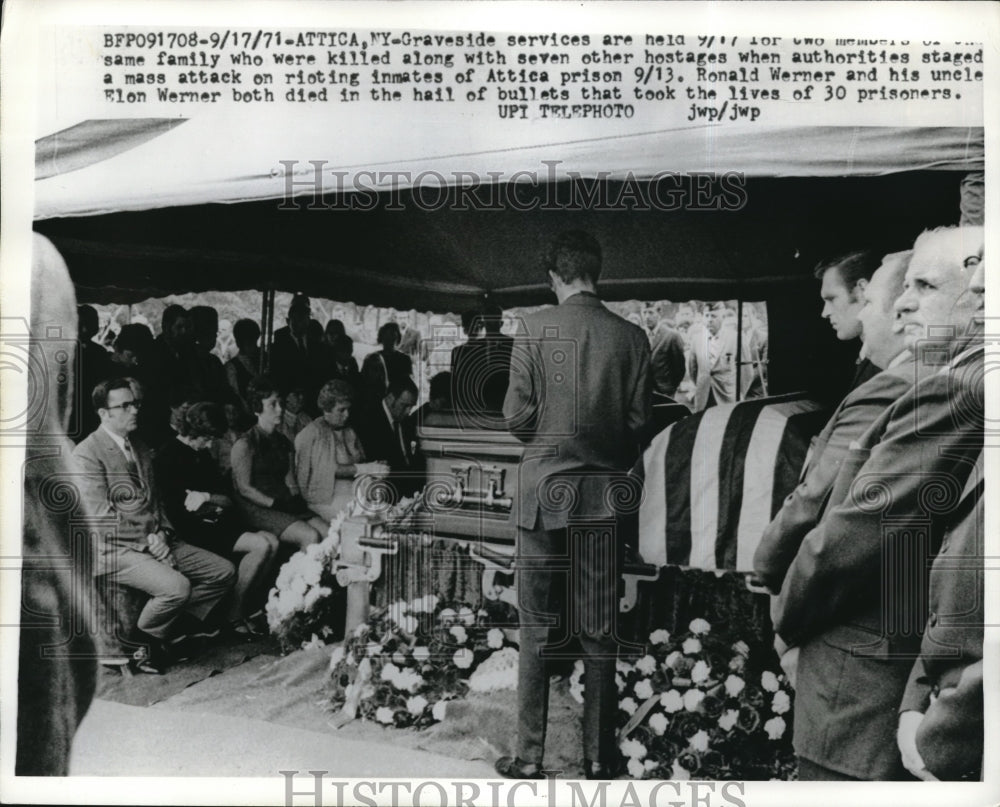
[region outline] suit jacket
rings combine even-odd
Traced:
[[[412,377],[412,362],[411,357],[396,350],[387,354],[382,350],[377,350],[366,356],[362,364],[361,373],[365,389],[372,401],[380,400],[386,393],[390,379],[398,377]]]
[[[984,507],[982,467],[983,459],[981,453],[975,471],[969,476],[955,522],[946,533],[939,553],[932,566],[929,584],[929,616],[922,641],[920,654],[910,674],[900,709],[924,712],[925,717],[918,730],[917,745],[927,768],[940,779],[978,778],[983,754],[983,700],[982,667],[984,627]]]
[[[502,409],[508,386],[510,366],[514,340],[509,335],[497,334],[471,340],[452,349],[452,374],[453,404],[456,409],[470,411],[498,411]]]
[[[661,324],[654,332],[651,338],[651,368],[654,392],[673,398],[686,373],[686,363],[683,339],[678,331]]]
[[[736,372],[735,362],[737,350],[737,333],[735,328],[724,325],[720,328],[719,337],[720,343],[718,356],[713,361],[709,353],[709,330],[704,327],[695,332],[691,338],[691,351],[688,363],[688,369],[695,386],[692,403],[693,411],[701,411],[708,405],[709,393],[713,393],[716,404],[735,402]],[[752,363],[747,363],[741,369],[741,392],[745,392],[755,379]],[[744,343],[742,347],[744,362],[751,362],[749,345]]]
[[[407,418],[402,424],[403,439],[410,448],[408,455],[404,455],[403,450],[393,425],[388,418],[381,401],[369,406],[367,412],[359,417],[355,427],[363,449],[365,458],[369,461],[382,461],[387,463],[395,478],[395,483],[401,495],[409,495],[422,487],[423,459],[418,450],[415,423],[412,418]]]
[[[776,593],[780,590],[786,571],[796,554],[804,537],[818,522],[825,508],[836,477],[849,452],[850,445],[861,437],[878,417],[913,385],[918,375],[926,375],[933,369],[922,363],[918,365],[911,357],[908,361],[879,373],[849,393],[836,410],[820,434],[814,439],[798,485],[786,499],[781,509],[766,529],[754,556],[754,571],[763,584]]]
[[[775,629],[789,645],[800,645],[794,733],[795,752],[818,764],[862,779],[892,779],[903,775],[895,739],[896,715],[921,638],[919,633],[926,620],[927,568],[940,543],[945,521],[951,514],[983,444],[982,346],[962,351],[947,367],[921,380],[872,424],[843,463],[822,521],[806,535],[773,605]]]
[[[275,332],[268,363],[270,375],[283,393],[297,386],[302,387],[306,394],[305,408],[311,413],[317,412],[316,398],[322,379],[325,362],[325,354],[321,345],[307,337],[303,337],[306,346],[301,347],[294,341],[289,328],[285,327]]]
[[[138,474],[137,480],[131,475],[124,453],[103,428],[99,428],[73,449],[73,458],[79,472],[81,497],[89,517],[98,519],[113,518],[118,522],[112,531],[100,522],[94,524],[94,546],[96,555],[93,572],[95,576],[113,571],[115,558],[128,550],[143,551],[147,549],[147,536],[162,529],[174,529],[165,513],[156,487],[151,454],[142,442],[130,435],[130,440]]]
[[[518,480],[519,505],[516,523],[522,528],[551,530],[565,527],[571,517],[610,518],[615,514],[609,502],[615,498],[611,487],[636,461],[651,420],[650,348],[643,330],[609,311],[596,295],[584,292],[571,296],[561,304],[535,313],[524,318],[525,333],[514,342],[509,385],[502,411],[511,432],[525,444]]]

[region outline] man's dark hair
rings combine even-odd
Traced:
[[[107,408],[110,392],[120,389],[127,389],[134,391],[136,383],[131,377],[119,377],[102,381],[96,384],[91,394],[91,402],[95,412],[103,408]]]
[[[79,305],[77,309],[78,320],[80,329],[85,325],[89,326],[89,330],[96,334],[99,329],[99,320],[98,313],[94,307],[89,305]]]
[[[278,387],[269,376],[263,375],[250,382],[248,390],[248,402],[253,413],[258,414],[263,411],[263,401],[279,393]]]
[[[164,309],[161,319],[161,333],[168,334],[176,321],[182,318],[189,316],[188,312],[180,305],[176,304],[171,304]]]
[[[461,317],[461,325],[466,335],[471,337],[480,321],[481,312],[477,309],[470,309],[462,312]]]
[[[145,352],[153,341],[148,328],[140,323],[130,323],[122,326],[114,342],[114,349],[119,352],[127,350],[140,354]]]
[[[307,295],[298,293],[294,295],[289,305],[288,313],[289,317],[293,313],[305,310],[304,311],[309,312],[311,308],[310,298]]]
[[[394,346],[399,344],[402,338],[400,329],[397,323],[393,322],[387,322],[380,327],[377,334],[377,340],[379,344],[385,346],[389,340]]]
[[[452,404],[452,384],[453,376],[451,372],[444,371],[436,374],[430,379],[429,386],[429,396],[431,400],[438,399],[445,401],[445,405],[450,408]]]
[[[332,318],[327,323],[324,330],[325,334],[329,337],[334,338],[338,336],[346,336],[346,331],[344,323],[340,319]]]
[[[487,333],[496,335],[500,333],[503,322],[503,310],[499,305],[489,300],[484,306],[482,316],[482,322]]]
[[[238,346],[252,342],[255,344],[261,333],[259,325],[252,319],[245,318],[237,321],[233,327],[233,334],[234,340]]]
[[[582,279],[596,284],[600,276],[602,261],[602,250],[596,239],[587,232],[577,230],[561,233],[555,240],[543,259],[543,270],[554,272],[565,284]]]
[[[814,276],[821,281],[828,270],[835,269],[845,287],[852,293],[860,280],[869,280],[879,266],[882,257],[870,250],[862,250],[848,253],[826,261],[820,262],[814,271]]]
[[[335,336],[332,347],[335,353],[342,351],[346,352],[347,355],[353,355],[354,340],[349,336],[345,334]]]
[[[389,380],[386,394],[391,395],[394,399],[398,399],[404,392],[409,392],[416,398],[418,395],[418,390],[415,383],[410,377],[398,375]]]

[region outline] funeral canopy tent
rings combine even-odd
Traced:
[[[571,139],[550,120],[523,126],[460,125],[434,128],[432,113],[390,108],[367,135],[362,120],[300,110],[293,118],[251,111],[199,115],[190,119],[88,120],[53,133],[36,142],[36,229],[50,237],[66,258],[81,301],[126,302],[177,292],[223,289],[274,288],[364,304],[443,311],[465,310],[489,294],[506,307],[552,301],[536,260],[541,245],[568,227],[590,230],[606,252],[601,294],[608,299],[755,299],[769,302],[774,389],[781,389],[782,372],[800,380],[817,361],[813,350],[838,351],[817,316],[812,268],[821,256],[859,247],[904,249],[923,228],[958,222],[961,181],[984,166],[983,128],[783,127],[738,124],[635,131],[618,122],[595,124],[586,137]],[[742,190],[720,199],[720,181],[689,176],[702,171],[717,176],[738,171]]]

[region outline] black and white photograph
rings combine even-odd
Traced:
[[[997,507],[987,481],[1000,471],[996,378],[1000,333],[987,267],[988,215],[995,215],[1000,8],[993,3],[763,2],[77,2],[8,0],[3,13],[0,464],[3,559],[0,799],[12,803],[722,806],[816,803],[992,804],[998,801]]]

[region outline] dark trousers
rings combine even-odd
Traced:
[[[618,645],[616,640],[617,586],[620,565],[619,545],[612,527],[604,523],[590,526],[576,525],[556,530],[518,529],[517,582],[520,628],[517,756],[526,762],[539,764],[543,762],[549,695],[549,662],[578,656],[581,645],[584,653],[584,678],[583,757],[609,764],[615,757],[615,721],[617,710],[617,690],[614,677]]]

